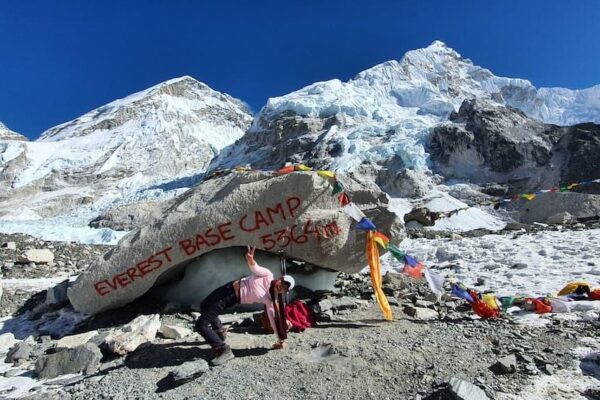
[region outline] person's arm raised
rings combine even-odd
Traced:
[[[267,269],[258,265],[255,260],[254,257],[255,248],[250,246],[247,246],[246,260],[249,268],[253,274],[254,274],[258,276],[266,276],[270,274],[271,272]]]

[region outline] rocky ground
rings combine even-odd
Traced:
[[[6,345],[5,368],[0,368],[0,398],[9,398],[20,393],[27,399],[185,399],[329,399],[366,398],[389,399],[506,399],[533,398],[574,399],[578,398],[599,399],[598,362],[594,357],[584,364],[574,353],[575,349],[596,344],[598,322],[547,314],[541,324],[527,324],[524,319],[510,317],[495,321],[479,320],[464,301],[446,297],[439,301],[430,294],[425,282],[417,282],[403,275],[389,273],[384,279],[384,289],[396,317],[387,323],[374,301],[368,276],[340,274],[335,292],[300,293],[317,313],[318,325],[301,333],[292,333],[286,350],[270,350],[274,337],[262,331],[254,313],[227,314],[223,319],[229,329],[228,341],[234,350],[235,359],[221,367],[209,367],[210,349],[192,329],[198,313],[175,304],[160,304],[149,298],[142,298],[127,307],[86,319],[73,311],[57,289],[46,291],[4,289],[1,301],[3,314],[19,313],[0,325],[0,347],[8,332],[16,332],[15,344]],[[107,247],[35,241],[23,236],[0,236],[0,243],[14,242],[17,250],[1,249],[4,279],[67,277],[88,265],[93,256],[104,252]],[[577,366],[595,383],[577,391],[565,389],[556,383],[548,383],[539,398],[526,395],[531,383],[543,378],[558,382]],[[16,262],[26,249],[51,249],[55,257],[53,263],[24,264]],[[1,381],[20,377],[28,380],[29,392]],[[57,340],[67,331],[85,336]]]

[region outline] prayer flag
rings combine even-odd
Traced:
[[[484,319],[491,318],[498,318],[500,315],[500,310],[491,308],[488,304],[477,298],[475,300],[472,304],[473,311],[479,316]]]
[[[325,170],[319,170],[318,169],[317,174],[324,179],[328,180],[333,179],[335,178],[335,174],[331,171]]]
[[[301,171],[312,171],[312,168],[309,167],[304,164],[300,164],[296,166],[296,170]]]
[[[351,201],[348,195],[344,192],[343,192],[339,194],[338,199],[342,207],[343,207],[349,204]]]
[[[501,309],[504,311],[505,311],[512,306],[515,299],[514,297],[510,296],[502,296],[504,297],[500,297],[499,300],[501,305]]]
[[[281,175],[286,174],[293,172],[294,172],[294,166],[292,165],[290,166],[286,166],[278,170],[277,173]]]
[[[359,229],[369,231],[374,230],[378,229],[377,228],[372,221],[365,217],[366,218],[362,218],[361,221],[355,226]]]
[[[495,295],[492,293],[484,293],[482,297],[482,301],[486,304],[492,309],[495,310],[499,310],[500,306],[497,300]]]
[[[405,255],[404,259],[404,263],[410,266],[414,267],[418,265],[419,263],[416,259],[408,255]]]
[[[344,187],[340,182],[336,180],[334,184],[332,195],[333,196],[344,191]]]
[[[570,313],[571,311],[571,307],[570,302],[566,299],[554,298],[549,299],[552,308],[552,312],[559,313]]]
[[[393,320],[393,315],[387,299],[382,289],[381,266],[380,261],[379,252],[374,240],[374,232],[370,231],[367,234],[366,250],[370,271],[371,280],[378,304],[384,315],[387,320]]]
[[[402,271],[404,273],[409,275],[415,279],[421,279],[423,275],[423,270],[425,269],[425,265],[423,263],[419,262],[418,261],[417,265],[413,266],[407,263],[405,265]],[[405,260],[408,257],[410,256],[405,256]]]
[[[388,246],[389,242],[389,238],[385,235],[377,231],[375,231],[373,235],[373,240],[383,248],[386,249]]]
[[[404,261],[405,253],[403,252],[398,248],[392,244],[388,244],[388,249],[393,256],[399,261],[403,263],[404,263]]]
[[[453,296],[461,298],[469,302],[469,303],[473,303],[474,301],[473,297],[469,294],[464,286],[456,283],[452,285],[452,289],[451,293]]]
[[[363,213],[354,203],[350,202],[350,203],[342,207],[342,211],[349,216],[358,222],[360,222],[365,216]]]
[[[424,275],[432,292],[440,296],[443,291],[444,277],[436,272],[429,269],[430,268],[424,268]]]

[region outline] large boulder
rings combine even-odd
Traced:
[[[563,193],[548,193],[540,194],[532,201],[521,199],[508,203],[507,208],[510,211],[518,211],[519,222],[530,224],[534,222],[549,223],[556,223],[557,214],[562,213],[567,213],[571,215],[573,219],[600,216],[600,195],[569,192]]]
[[[297,172],[285,175],[277,175],[273,173],[252,172],[241,174],[231,174],[224,177],[208,180],[184,194],[157,220],[124,237],[116,248],[107,253],[83,273],[69,289],[68,295],[74,307],[81,312],[92,314],[127,304],[148,291],[151,287],[180,275],[186,264],[208,252],[223,248],[251,245],[266,251],[275,253],[283,249],[290,258],[333,270],[351,273],[359,272],[366,265],[365,248],[366,233],[355,228],[355,221],[343,212],[336,196],[332,196],[332,185],[314,172]],[[387,196],[375,186],[366,186],[348,178],[338,177],[355,203],[377,226],[379,231],[390,236],[396,244],[403,238],[402,223],[388,207]]]
[[[123,238],[118,247],[110,251],[79,276],[67,294],[77,311],[93,314],[129,303],[156,285],[181,274],[186,264],[208,252],[229,247],[252,245],[268,252],[287,251],[295,259],[333,270],[352,273],[360,271],[366,265],[365,248],[365,233],[355,228],[355,221],[343,212],[329,182],[312,172],[297,172],[285,175],[271,173],[251,172],[209,180],[184,194],[152,224],[144,227]],[[402,224],[393,212],[388,210],[387,196],[374,185],[366,186],[350,179],[340,178],[353,201],[377,226],[380,231],[392,237],[397,244],[402,238]]]
[[[31,262],[45,264],[51,264],[54,260],[54,256],[53,252],[48,249],[31,249],[26,251],[18,257],[18,262],[23,263],[29,263]]]

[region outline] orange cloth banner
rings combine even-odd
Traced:
[[[374,239],[374,231],[368,231],[367,234],[366,250],[370,271],[370,275],[372,284],[379,306],[383,313],[386,320],[393,320],[393,315],[386,296],[383,292],[382,287],[381,267],[379,251],[376,243]]]

